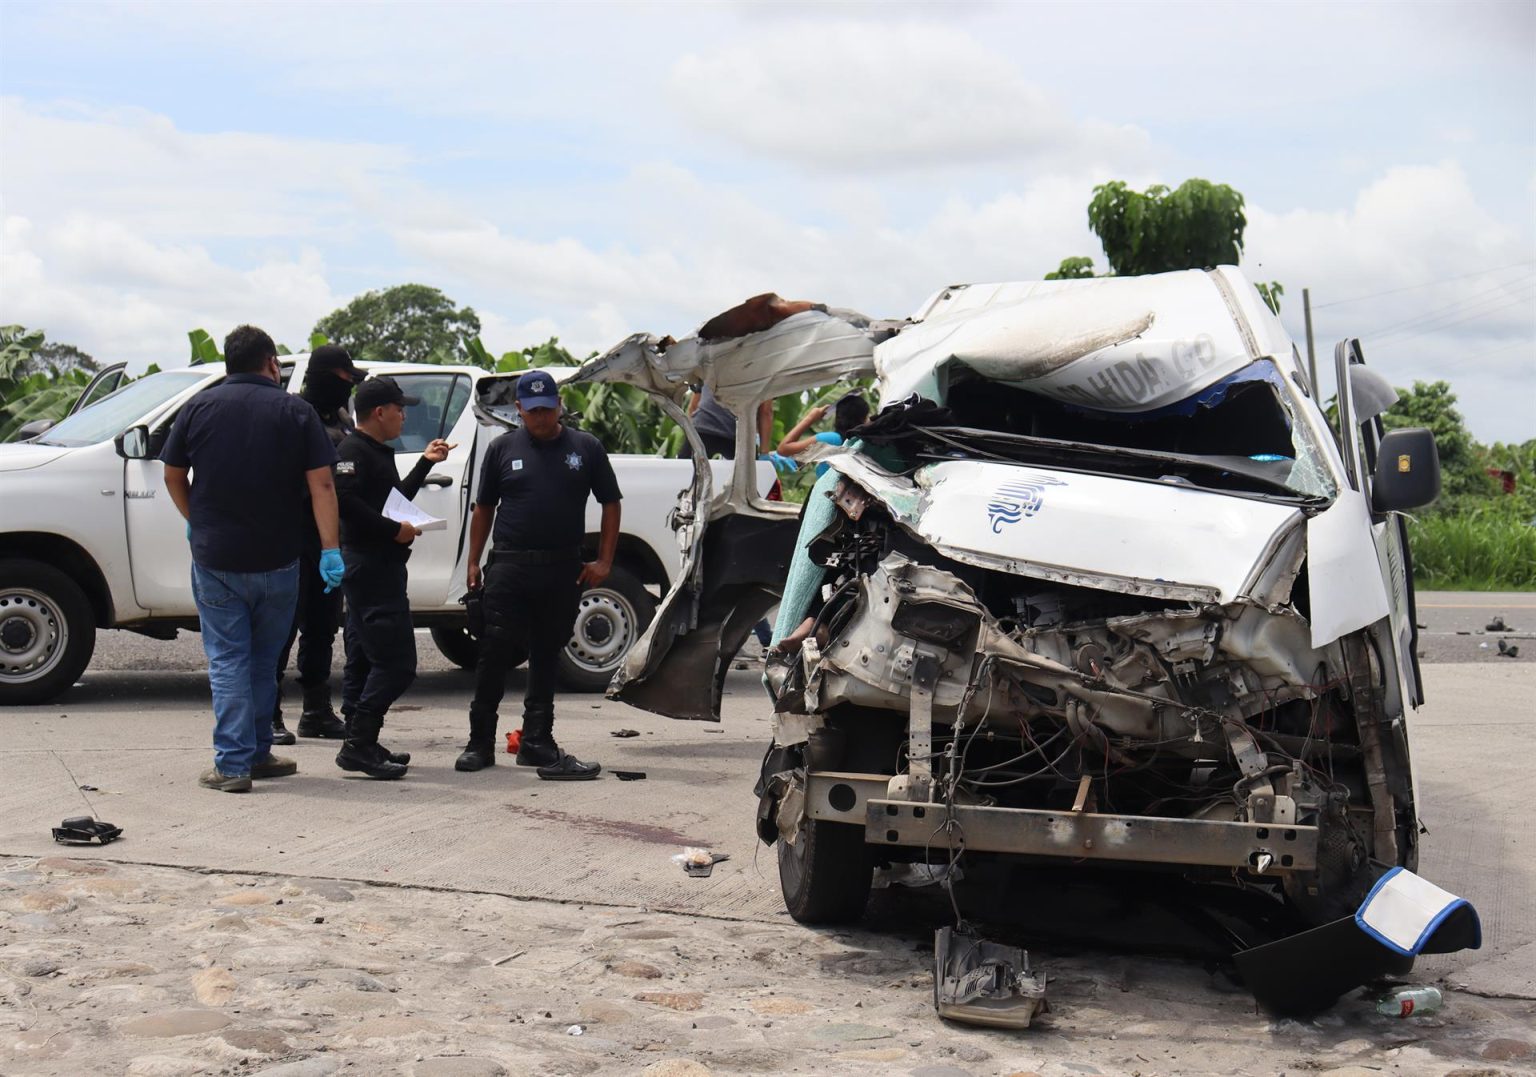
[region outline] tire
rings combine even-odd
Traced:
[[[442,654],[451,662],[462,669],[474,671],[478,662],[479,644],[469,633],[463,624],[446,625],[437,624],[430,627],[431,638]],[[526,650],[519,649],[514,652],[508,668],[515,668],[527,661]]]
[[[94,650],[96,628],[94,612],[83,590],[61,571],[45,563],[20,559],[0,560],[0,705],[42,704],[56,698],[74,684],[87,665]]]
[[[846,924],[861,920],[867,904],[873,875],[873,864],[860,827],[832,821],[803,819],[793,844],[780,839],[777,844],[781,890],[787,910],[796,921],[808,925]]]
[[[561,653],[559,660],[559,677],[564,688],[576,692],[603,692],[628,651],[654,617],[656,602],[635,576],[622,567],[615,567],[603,586],[584,590],[580,597],[572,640]]]

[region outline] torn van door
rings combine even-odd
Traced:
[[[738,422],[736,463],[729,489],[716,492],[701,440],[681,405],[690,386],[707,385],[721,403],[738,416],[750,415],[757,402],[873,372],[874,343],[886,329],[855,313],[761,295],[705,323],[699,333],[678,341],[638,333],[584,364],[570,380],[629,383],[646,391],[685,432],[695,461],[694,481],[673,510],[683,564],[648,630],[632,648],[610,685],[610,696],[670,717],[718,721],[720,692],[729,659],[775,600],[788,566],[795,535],[798,506],[763,502],[754,486],[755,450],[750,422]]]

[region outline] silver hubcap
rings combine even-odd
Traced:
[[[68,627],[58,608],[46,595],[23,587],[0,591],[0,680],[12,683],[30,682],[47,674],[62,658],[68,644]]]
[[[567,653],[573,662],[584,669],[596,672],[606,672],[616,667],[636,637],[637,615],[631,603],[618,592],[604,588],[596,588],[583,592],[580,600],[572,639],[567,648]]]

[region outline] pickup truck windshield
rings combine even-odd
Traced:
[[[131,382],[104,398],[53,426],[34,443],[73,447],[95,444],[112,439],[165,402],[208,376],[204,371],[169,371],[153,374]]]

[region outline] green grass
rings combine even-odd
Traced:
[[[1507,514],[1476,512],[1456,516],[1432,515],[1410,521],[1408,529],[1416,586],[1421,589],[1454,590],[1536,590],[1536,528]]]

